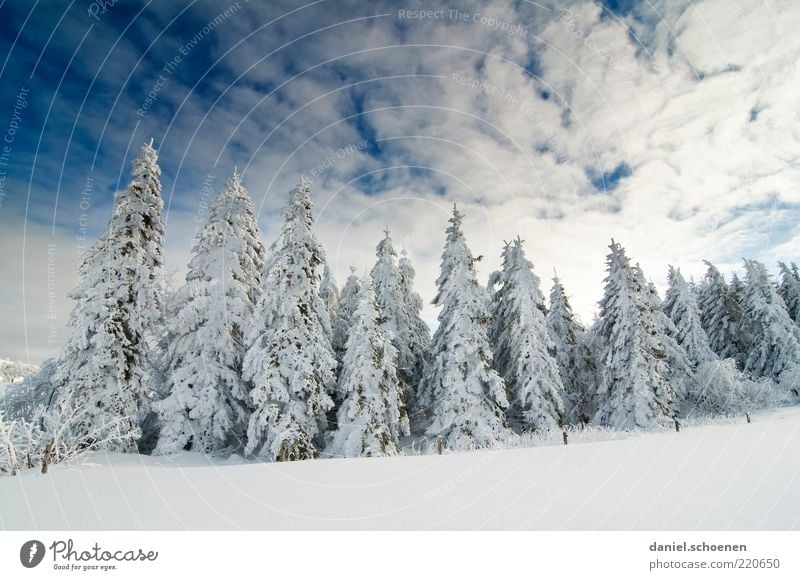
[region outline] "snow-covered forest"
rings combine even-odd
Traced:
[[[353,271],[339,289],[315,232],[311,184],[302,178],[286,199],[281,233],[265,248],[249,194],[235,170],[210,207],[207,222],[195,238],[184,284],[174,292],[165,284],[161,184],[157,153],[150,142],[132,163],[133,180],[117,195],[112,215],[98,240],[82,255],[65,350],[34,373],[6,389],[0,411],[0,471],[12,475],[25,468],[42,468],[94,450],[167,455],[187,450],[216,455],[236,454],[268,461],[398,455],[410,437],[426,442],[430,453],[516,446],[524,437],[571,433],[591,425],[620,431],[680,429],[681,421],[720,415],[749,415],[757,409],[797,403],[800,380],[800,272],[795,264],[779,264],[780,278],[774,281],[763,263],[744,259],[745,277],[728,279],[710,262],[703,280],[687,280],[671,265],[664,299],[619,242],[611,239],[598,317],[588,329],[572,313],[567,290],[557,276],[545,289],[524,246],[524,231],[496,251],[502,254],[502,267],[483,284],[462,227],[464,216],[455,205],[443,235],[443,250],[434,304],[440,309],[434,334],[421,318],[422,301],[414,286],[415,272],[409,256],[396,250],[389,229],[376,233],[376,262],[370,272]]]

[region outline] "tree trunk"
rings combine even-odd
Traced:
[[[51,458],[53,445],[53,441],[49,441],[45,449],[42,465],[42,474],[47,474],[49,465]]]

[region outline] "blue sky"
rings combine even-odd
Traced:
[[[274,239],[285,194],[302,173],[312,180],[320,235],[340,283],[351,266],[370,268],[376,244],[386,224],[414,258],[420,292],[427,303],[432,298],[449,207],[456,201],[467,215],[466,232],[485,279],[498,264],[502,241],[520,234],[547,292],[556,267],[584,321],[590,323],[602,289],[604,258],[610,237],[620,240],[658,286],[664,285],[667,264],[679,265],[687,275],[700,276],[706,258],[730,272],[744,256],[767,260],[797,260],[800,177],[797,64],[800,59],[800,6],[790,0],[699,1],[533,2],[244,2],[133,2],[27,2],[7,0],[0,5],[0,185],[0,273],[0,356],[37,363],[58,351],[67,321],[78,253],[106,223],[116,190],[129,180],[129,162],[142,142],[153,138],[161,158],[167,225],[167,266],[180,279],[202,209],[204,181],[217,189],[237,164],[257,206],[265,243]],[[434,324],[436,311],[426,305],[425,317]]]

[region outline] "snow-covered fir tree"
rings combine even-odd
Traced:
[[[401,303],[400,315],[398,319],[399,337],[398,363],[401,375],[406,385],[406,400],[409,407],[414,408],[419,385],[424,375],[425,369],[430,359],[431,347],[431,338],[429,326],[422,320],[421,314],[423,303],[421,298],[414,288],[414,284],[416,273],[404,249],[397,265],[400,273],[399,288]]]
[[[351,323],[353,315],[358,304],[358,297],[360,289],[361,281],[356,272],[356,267],[350,267],[351,272],[344,285],[339,295],[333,320],[332,331],[332,344],[337,360],[341,362],[344,356]]]
[[[526,258],[521,240],[519,238],[504,246],[502,268],[499,278],[500,286],[493,298],[493,329],[491,333],[494,345],[494,366],[505,380],[510,397],[510,404],[507,414],[510,423],[522,431],[545,432],[558,429],[564,424],[564,387],[554,355],[555,347],[548,331],[546,318],[540,306],[543,301],[539,279],[533,271],[533,264]]]
[[[399,286],[400,274],[397,262],[397,257],[388,227],[384,231],[384,236],[376,247],[377,260],[371,272],[371,278],[373,282],[376,301],[384,329],[393,339],[398,333],[398,320],[401,308]]]
[[[779,294],[783,300],[790,317],[796,324],[800,324],[800,275],[798,272],[797,265],[793,263],[789,266],[783,262],[779,262],[780,273],[781,277],[779,289]]]
[[[242,378],[242,363],[245,351],[244,331],[251,318],[259,293],[264,261],[264,250],[250,197],[241,182],[241,176],[235,171],[209,209],[208,222],[200,232],[192,252],[185,284],[177,293],[178,310],[170,319],[169,364],[166,378],[169,396],[156,404],[162,425],[156,453],[171,453],[186,449],[212,452],[231,446],[242,447],[248,419],[248,388]]]
[[[669,266],[668,279],[668,289],[661,308],[674,324],[676,332],[674,336],[679,345],[684,349],[692,365],[696,368],[708,361],[717,359],[717,356],[710,347],[708,338],[702,327],[697,300],[679,269]]]
[[[744,370],[757,377],[765,377],[777,380],[781,373],[800,363],[800,330],[790,317],[783,302],[762,263],[752,260],[745,260],[746,277],[745,292],[742,307],[743,318],[749,321],[751,334],[744,366]]]
[[[743,322],[741,307],[739,302],[731,291],[720,271],[710,262],[706,261],[707,270],[698,292],[698,306],[700,310],[701,324],[708,338],[710,346],[714,352],[722,358],[733,358],[740,367],[744,363],[743,349]]]
[[[691,382],[682,405],[682,414],[710,413],[715,414],[735,411],[743,400],[743,384],[744,378],[736,368],[736,363],[731,357],[723,360],[710,348],[708,337],[702,327],[696,296],[678,269],[670,266],[668,276],[669,287],[662,307],[675,326],[675,338],[686,353],[693,368],[696,372],[695,380]]]
[[[437,286],[438,290],[433,303],[441,308],[438,318],[439,325],[433,338],[433,360],[423,382],[418,405],[430,408],[431,422],[426,434],[441,437],[448,449],[459,450],[501,445],[509,435],[505,422],[504,410],[508,405],[504,382],[492,365],[492,353],[488,338],[489,317],[486,291],[477,281],[473,256],[466,243],[462,230],[463,214],[454,207],[447,234]]]
[[[319,268],[325,261],[324,250],[314,234],[310,183],[302,177],[299,185],[290,192],[289,201],[284,211],[285,222],[280,235],[271,246],[264,273],[262,291],[246,333],[246,342],[249,346],[244,361],[244,379],[252,383],[251,400],[254,411],[249,419],[246,453],[273,460],[296,460],[317,457],[322,433],[327,425],[326,412],[334,405],[328,393],[335,388],[336,362],[329,338],[330,329],[327,311],[319,295]]]
[[[335,278],[327,262],[324,266],[319,292],[320,297],[328,313],[330,324],[331,336],[336,323],[335,319],[339,292]]]
[[[547,317],[548,328],[555,347],[555,357],[564,386],[565,419],[567,423],[575,425],[588,422],[595,412],[592,405],[596,384],[596,366],[590,341],[590,336],[576,319],[562,283],[555,275],[549,298],[549,309]]]
[[[631,266],[623,248],[612,240],[607,261],[608,266],[604,295],[600,303],[600,314],[593,332],[600,346],[599,362],[601,373],[597,394],[597,412],[594,418],[595,423],[619,429],[649,428],[671,424],[675,415],[676,392],[672,381],[691,372],[686,355],[669,335],[671,322],[659,309],[640,268]]]
[[[152,142],[143,146],[139,155],[132,163],[133,179],[126,189],[117,193],[115,206],[108,225],[98,241],[82,255],[79,270],[80,282],[71,296],[76,302],[68,323],[68,338],[52,381],[59,385],[55,405],[83,410],[70,427],[70,436],[76,441],[88,438],[104,423],[126,424],[122,429],[139,434],[141,423],[149,410],[148,394],[152,388],[151,347],[161,331],[161,281],[163,262],[163,232],[160,172]],[[130,438],[112,449],[123,451],[135,451]]]
[[[404,403],[403,386],[395,363],[397,354],[390,338],[383,328],[379,314],[371,281],[369,277],[361,283],[357,308],[353,316],[351,333],[347,341],[346,350],[340,376],[338,390],[343,396],[337,419],[338,426],[327,449],[329,455],[341,457],[376,456],[396,455],[399,449],[399,436],[409,435],[409,425]]]
[[[403,381],[407,386],[406,396],[413,400],[428,355],[430,342],[429,330],[420,317],[421,307],[421,300],[414,290],[413,285],[415,273],[408,260],[404,257],[402,271],[394,248],[388,227],[384,232],[384,237],[376,247],[377,260],[371,272],[377,303],[384,330],[391,338],[398,355],[397,365],[400,370]]]

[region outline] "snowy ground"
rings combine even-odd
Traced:
[[[613,440],[555,446],[446,455],[349,460],[324,460],[282,464],[258,464],[229,461],[212,463],[198,454],[185,454],[174,459],[95,454],[78,466],[54,466],[47,477],[33,472],[14,477],[0,477],[0,528],[5,529],[586,529],[643,530],[680,529],[800,529],[800,407],[755,415],[752,424],[741,422],[684,428],[680,433],[656,433]]]

